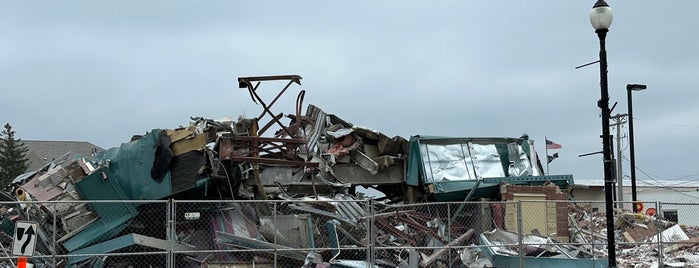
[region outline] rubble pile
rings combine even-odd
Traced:
[[[680,225],[676,223],[650,215],[615,209],[614,227],[617,250],[616,256],[619,267],[625,267],[642,268],[657,267],[661,264],[670,267],[699,267],[699,259],[696,254],[699,253],[699,227],[692,227]],[[577,243],[580,250],[601,257],[607,255],[607,219],[603,212],[594,211],[588,206],[571,204],[569,218],[572,242]]]
[[[271,102],[263,101],[252,84],[259,81],[282,80],[300,84],[300,76],[287,76],[239,78],[240,84],[264,110],[259,117],[215,120],[199,117],[191,118],[190,124],[172,129],[154,129],[142,135],[134,135],[130,141],[92,156],[93,160],[59,158],[41,169],[18,177],[3,198],[7,201],[23,201],[16,207],[9,205],[2,210],[4,234],[12,236],[16,221],[38,222],[36,255],[78,255],[57,260],[63,265],[83,267],[122,267],[150,265],[157,267],[165,262],[164,256],[152,255],[139,259],[122,257],[106,258],[101,254],[172,250],[186,252],[174,258],[178,267],[196,267],[255,262],[260,264],[273,263],[278,256],[270,255],[270,249],[278,250],[286,265],[310,267],[350,262],[362,264],[368,259],[365,248],[370,242],[367,200],[354,192],[357,186],[370,186],[381,191],[385,197],[375,200],[383,204],[402,203],[408,140],[398,136],[391,138],[377,131],[349,123],[312,105],[302,114],[303,90],[298,96],[296,113],[287,115],[289,123],[283,123],[284,114],[271,112],[271,107],[286,88]],[[453,224],[448,233],[444,232],[444,221],[418,210],[377,218],[378,229],[371,232],[381,245],[424,247],[432,246],[433,250],[411,251],[389,249],[378,252],[375,261],[385,266],[398,266],[402,257],[413,266],[427,267],[444,259],[459,260],[456,251],[436,247],[459,245],[474,236],[473,230]],[[198,200],[199,202],[178,202],[172,216],[161,203],[147,200]],[[34,267],[48,267],[56,265],[54,258],[33,260]],[[2,239],[2,247],[11,249],[11,239]],[[223,200],[238,200],[234,203],[206,203]],[[162,224],[175,221],[168,231]],[[266,202],[240,203],[245,200]],[[245,253],[238,250],[258,250]],[[212,250],[229,252],[208,253]]]
[[[532,141],[526,134],[516,138],[413,136],[408,140],[400,136],[390,137],[374,129],[352,124],[311,104],[303,110],[304,90],[298,93],[293,114],[273,113],[272,107],[291,84],[300,84],[300,75],[238,78],[239,84],[263,110],[259,116],[217,120],[200,117],[190,118],[189,125],[168,129],[153,129],[116,147],[94,154],[91,159],[59,157],[45,166],[16,178],[7,192],[0,191],[0,198],[9,202],[0,208],[0,246],[9,254],[17,221],[37,223],[35,256],[54,256],[30,260],[35,267],[163,267],[166,262],[178,267],[282,267],[521,267],[565,267],[594,267],[606,258],[606,216],[587,207],[570,204],[564,190],[574,185],[572,175],[545,175]],[[658,252],[661,248],[664,264],[698,265],[694,255],[699,249],[699,229],[684,227],[660,219],[619,211],[615,219],[615,235],[619,241],[619,262],[628,267],[651,267],[658,264]],[[288,84],[269,102],[258,94],[260,81],[283,80]],[[11,266],[9,259],[2,259],[0,266]],[[560,245],[558,238],[572,242]],[[358,185],[370,189],[363,192],[358,189]],[[379,193],[369,199],[369,191]],[[533,201],[524,207],[521,201]]]

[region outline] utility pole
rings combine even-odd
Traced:
[[[621,157],[621,125],[626,123],[627,114],[618,114],[609,118],[613,119],[615,122],[609,126],[617,127],[616,128],[617,133],[616,138],[616,145],[617,152],[616,167],[617,195],[617,201],[624,202],[623,193],[623,179]],[[619,206],[623,207],[623,203]]]

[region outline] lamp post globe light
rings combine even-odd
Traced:
[[[607,238],[608,258],[609,262],[608,267],[616,268],[615,242],[613,208],[613,184],[610,135],[609,122],[610,116],[607,71],[607,62],[605,46],[605,39],[613,18],[612,10],[604,0],[597,0],[589,14],[590,21],[598,36],[600,45],[599,57],[600,67],[600,76],[601,98],[598,102],[598,106],[601,108],[602,126],[603,157],[605,188],[605,201],[607,225]]]

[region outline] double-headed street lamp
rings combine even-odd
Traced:
[[[611,147],[609,123],[610,116],[607,71],[607,62],[605,46],[605,39],[613,18],[612,10],[604,0],[597,0],[589,14],[591,23],[599,38],[600,46],[599,58],[600,66],[600,75],[601,97],[597,104],[601,108],[602,120],[603,161],[604,169],[605,191],[605,197],[607,225],[607,240],[609,267],[611,268],[616,267],[615,242],[613,211],[613,175],[612,170]]]
[[[630,154],[631,183],[632,189],[632,193],[633,209],[635,213],[640,212],[637,203],[636,179],[635,172],[635,165],[634,142],[633,122],[632,101],[632,91],[640,91],[646,89],[646,85],[640,84],[627,84],[626,88],[627,92],[627,96],[629,124]]]

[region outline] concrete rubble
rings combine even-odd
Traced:
[[[617,249],[617,259],[618,267],[648,268],[653,267],[699,267],[699,260],[696,256],[699,251],[699,227],[680,225],[674,222],[659,218],[654,215],[647,215],[619,209],[615,209],[615,233]],[[579,250],[605,258],[607,254],[606,218],[603,212],[592,211],[589,206],[579,205],[580,206],[571,205],[569,214],[572,242],[579,243]]]
[[[164,267],[165,257],[160,255],[138,258],[102,256],[107,253],[171,251],[184,252],[172,258],[177,267],[247,267],[251,262],[260,267],[271,267],[280,261],[287,267],[516,267],[520,250],[527,249],[526,262],[537,262],[595,263],[606,255],[605,216],[571,202],[566,190],[574,184],[572,175],[545,175],[531,140],[525,135],[519,138],[459,138],[426,136],[390,137],[376,130],[350,123],[313,105],[303,106],[304,90],[297,93],[295,111],[289,114],[273,112],[273,106],[292,84],[300,85],[301,77],[297,75],[238,78],[239,85],[263,111],[259,116],[217,120],[193,116],[189,125],[168,129],[154,129],[127,142],[93,156],[95,160],[58,158],[40,169],[18,177],[7,191],[0,191],[3,202],[0,241],[5,254],[9,257],[16,221],[38,222],[36,256],[68,256],[57,258],[33,258],[33,267]],[[619,263],[627,267],[658,267],[658,245],[663,248],[662,264],[668,266],[699,267],[699,230],[652,217],[621,212],[615,220],[618,240],[637,244],[619,244]],[[557,203],[541,216],[551,221],[531,224],[522,241],[517,234],[516,201],[532,196]],[[264,100],[258,93],[260,84],[267,81],[287,82],[273,100]],[[177,200],[175,211],[169,212],[158,200]],[[380,197],[368,198],[359,186],[380,193]],[[169,216],[176,221],[168,228],[162,228]],[[12,260],[3,259],[0,264],[7,266]],[[560,238],[571,243],[557,244]],[[216,202],[234,199],[242,202]],[[86,202],[113,200],[124,202]]]

